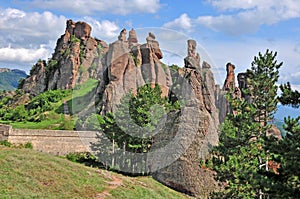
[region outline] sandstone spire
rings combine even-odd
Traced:
[[[129,32],[128,42],[130,49],[132,46],[136,46],[138,43],[137,34],[136,36],[136,31],[132,28]]]
[[[197,44],[195,40],[191,40],[191,39],[187,41],[188,46],[187,51],[187,56],[184,60],[185,67],[188,68],[196,69],[200,69],[200,56],[196,51]]]

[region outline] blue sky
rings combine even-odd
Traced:
[[[120,30],[124,28],[136,28],[140,44],[145,42],[145,34],[150,31],[155,33],[165,56],[163,61],[169,64],[176,63],[182,65],[182,60],[186,54],[186,40],[191,38],[198,41],[198,50],[202,59],[207,61],[212,65],[217,83],[222,83],[225,76],[225,64],[230,62],[236,65],[236,73],[241,72],[249,68],[254,56],[268,48],[278,52],[278,61],[284,62],[281,71],[280,84],[290,80],[294,88],[300,90],[300,0],[294,0],[197,0],[184,1],[178,0],[53,0],[1,0],[0,7],[0,67],[19,68],[28,72],[32,65],[39,59],[48,59],[54,51],[56,41],[64,32],[66,19],[86,21],[93,27],[92,35],[109,43],[117,39]]]

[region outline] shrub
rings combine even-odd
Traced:
[[[31,149],[33,149],[33,146],[31,142],[28,142],[24,144],[24,148]]]
[[[70,153],[66,155],[66,158],[71,161],[74,162],[82,163],[87,162],[94,162],[96,161],[96,157],[92,154],[89,152],[73,152],[75,153]]]
[[[12,145],[9,141],[5,140],[4,141],[0,141],[0,145],[7,146],[7,147],[11,147]]]

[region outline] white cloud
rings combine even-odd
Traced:
[[[163,26],[163,27],[168,28],[178,28],[190,31],[190,30],[192,27],[191,18],[190,20],[189,16],[185,13],[183,14],[178,18],[177,18],[174,20],[170,22],[165,23]]]
[[[238,1],[234,0],[208,0],[208,2],[218,9],[222,14],[218,16],[199,16],[196,21],[200,24],[205,26],[215,31],[221,31],[233,35],[238,35],[248,33],[254,33],[258,30],[261,25],[271,25],[277,23],[281,21],[300,17],[300,1],[296,0],[263,0],[265,1],[257,0]]]
[[[31,65],[39,59],[47,59],[54,50],[57,40],[65,31],[67,18],[64,16],[58,16],[48,11],[40,13],[36,12],[26,12],[16,9],[6,8],[8,9],[0,9],[0,67],[5,64],[10,63],[17,66],[20,65]],[[94,35],[101,39],[107,39],[116,37],[119,27],[113,22],[106,20],[99,21],[89,17],[83,17],[83,20],[89,23],[92,27],[92,35]]]
[[[71,0],[73,1],[67,0],[35,0],[33,1],[27,1],[26,4],[34,7],[46,9],[55,10],[68,11],[73,13],[80,14],[88,15],[93,14],[97,12],[101,12],[117,14],[124,15],[135,13],[155,13],[161,8],[160,1],[161,0],[104,0],[98,1],[100,0]]]
[[[47,57],[49,54],[49,50],[44,46],[40,46],[40,48],[36,49],[16,48],[11,48],[9,45],[8,47],[0,48],[0,63],[1,61],[6,62],[17,62],[15,61],[22,62],[31,63],[35,62],[39,59]]]
[[[27,13],[23,11],[9,8],[4,10],[0,10],[0,46],[4,46],[10,43],[15,46],[30,45],[34,45],[39,46],[43,42],[48,43],[49,40],[55,40],[59,35],[63,33],[66,21],[66,18],[63,16],[57,16],[49,12],[38,13],[36,12]]]
[[[92,34],[101,39],[109,39],[116,38],[120,29],[115,23],[107,20],[99,21],[94,19],[90,17],[84,17],[84,21],[91,25],[92,27]]]

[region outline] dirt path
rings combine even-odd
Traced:
[[[97,199],[103,199],[109,196],[111,196],[110,191],[117,188],[118,187],[123,185],[123,183],[122,179],[119,178],[115,176],[111,175],[108,172],[107,174],[109,179],[111,179],[111,181],[105,181],[105,183],[109,185],[106,190],[101,193],[97,194],[98,195],[94,198]]]

